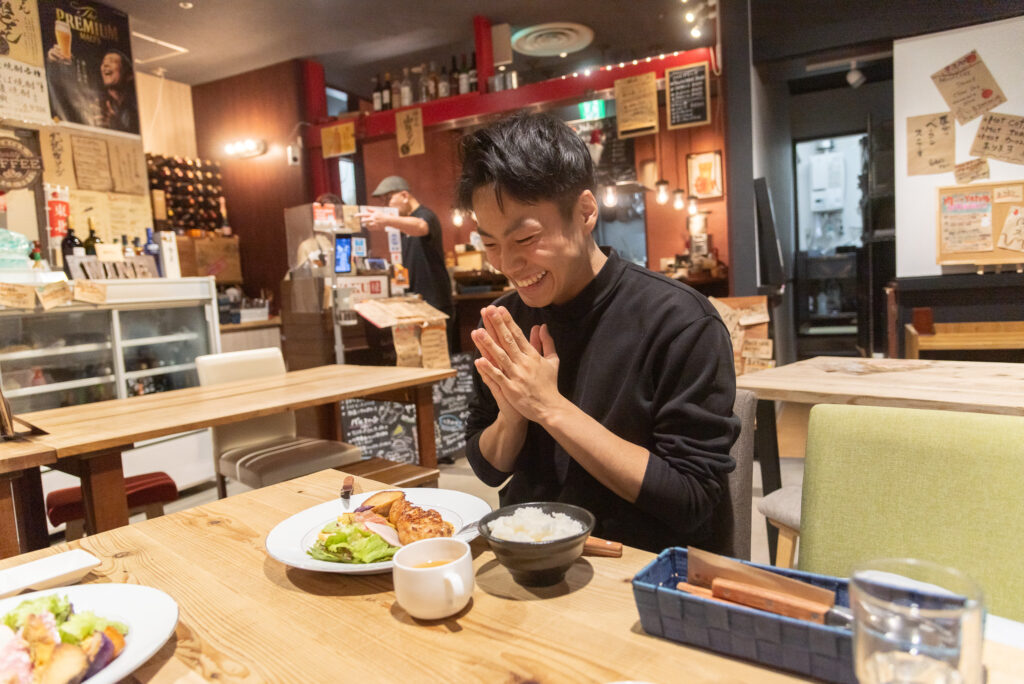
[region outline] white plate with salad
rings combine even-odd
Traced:
[[[105,684],[118,682],[129,675],[156,653],[172,635],[178,620],[178,607],[176,602],[164,592],[151,587],[128,584],[109,583],[73,586],[24,594],[0,600],[0,622],[13,630],[11,622],[22,628],[29,613],[39,616],[44,609],[54,616],[53,623],[46,617],[46,623],[56,627],[62,644],[77,643],[85,653],[90,664],[97,658],[109,658],[120,646],[120,651],[102,667],[83,680],[83,684]],[[0,680],[4,680],[8,668],[16,667],[19,658],[9,633],[0,629]],[[117,639],[108,629],[122,633],[123,644],[112,643],[107,634]],[[61,667],[65,662],[51,662],[48,667]],[[103,644],[89,649],[93,639]],[[67,660],[73,665],[79,655]]]
[[[284,520],[272,529],[266,539],[266,549],[273,558],[289,566],[307,570],[345,574],[372,574],[388,572],[394,567],[390,557],[396,549],[380,537],[363,529],[351,529],[337,524],[340,515],[356,511],[364,501],[379,492],[375,491],[352,495],[348,501],[339,498],[311,507]],[[480,498],[460,491],[434,488],[390,488],[382,491],[403,491],[408,502],[422,508],[436,510],[455,530],[454,536],[468,542],[479,536],[475,527],[460,533],[466,525],[477,521],[492,510],[490,505]],[[324,560],[309,553],[327,526],[335,533],[367,537],[352,545],[356,556],[349,562]],[[387,560],[372,561],[382,555],[387,556]],[[361,554],[371,562],[360,559]]]

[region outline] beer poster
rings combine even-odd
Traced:
[[[98,3],[81,0],[51,0],[38,5],[51,112],[54,119],[60,122],[134,134],[140,134],[138,109],[131,52],[129,22],[125,13]]]

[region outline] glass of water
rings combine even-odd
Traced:
[[[979,586],[961,571],[929,562],[911,559],[886,559],[869,562],[856,567],[851,574],[850,599],[855,619],[854,648],[856,675],[861,684],[884,684],[902,682],[926,682],[936,684],[979,684],[983,681],[981,660],[984,614],[983,598]]]

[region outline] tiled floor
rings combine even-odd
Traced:
[[[497,489],[491,488],[480,482],[472,472],[467,462],[464,458],[451,465],[440,464],[441,475],[439,487],[449,489],[453,489],[473,494],[485,500],[493,507],[497,507],[498,501]],[[753,488],[754,498],[752,514],[752,545],[751,561],[767,563],[769,559],[765,520],[757,511],[757,503],[761,497],[761,484],[759,467],[756,461],[754,465]],[[166,512],[173,512],[216,500],[216,490],[212,485],[184,492],[181,499],[165,507]],[[803,467],[803,459],[782,459],[781,468],[783,485],[798,485],[802,483]],[[236,482],[228,482],[228,495],[236,494],[247,490],[248,488]],[[141,516],[132,521],[142,520]]]

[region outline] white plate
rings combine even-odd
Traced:
[[[0,615],[7,614],[23,601],[46,595],[67,596],[76,612],[90,610],[102,617],[127,624],[130,632],[125,636],[126,644],[121,654],[101,671],[83,682],[83,684],[109,684],[118,682],[143,664],[165,644],[173,632],[178,620],[178,606],[172,598],[162,591],[151,587],[128,584],[109,583],[103,584],[81,585],[24,594],[0,600]]]
[[[101,564],[100,559],[81,549],[74,549],[68,551],[48,556],[0,571],[0,598],[16,594],[26,589],[41,590],[74,583],[78,581],[93,568]]]
[[[338,563],[313,559],[307,553],[322,529],[327,523],[335,521],[341,513],[353,511],[376,492],[368,492],[352,496],[346,505],[340,498],[314,506],[292,516],[278,524],[266,537],[266,549],[271,556],[284,564],[301,569],[342,574],[376,574],[390,571],[393,566],[392,561],[364,564]],[[437,510],[445,521],[451,523],[457,533],[466,524],[477,521],[492,510],[484,500],[475,496],[454,490],[430,488],[391,488],[383,491],[403,491],[409,502],[421,507]],[[455,536],[468,542],[477,537],[479,532],[475,528]]]

